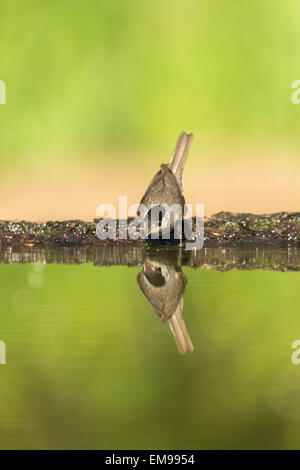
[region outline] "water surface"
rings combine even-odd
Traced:
[[[296,249],[211,250],[193,255],[175,249],[150,252],[144,248],[92,250],[86,249],[38,250],[29,248],[21,250],[11,249],[2,250],[0,257],[0,339],[6,343],[6,365],[0,365],[0,448],[74,449],[89,448],[105,449],[260,448],[299,448],[300,404],[300,366],[292,363],[292,342],[300,337],[300,290],[299,253]],[[194,351],[185,355],[179,353],[168,325],[160,320],[147,301],[137,282],[137,276],[148,258],[155,256],[174,261],[188,281],[183,296],[183,316],[194,346]]]

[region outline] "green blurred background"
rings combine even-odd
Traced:
[[[300,76],[299,54],[300,34],[297,20],[300,10],[298,0],[275,0],[263,2],[256,0],[250,2],[194,0],[183,1],[96,0],[78,1],[56,0],[49,2],[40,0],[4,1],[0,4],[0,78],[7,83],[7,106],[0,107],[1,145],[1,168],[24,159],[34,159],[35,164],[41,164],[40,155],[47,152],[52,161],[63,153],[70,158],[73,149],[80,150],[78,157],[93,155],[92,149],[133,149],[137,151],[157,147],[168,150],[178,132],[182,129],[192,130],[201,136],[201,145],[213,143],[224,146],[224,139],[233,142],[237,139],[272,139],[279,136],[284,139],[297,138],[300,121],[300,110],[291,104],[291,83]]]
[[[95,194],[87,196],[85,206],[92,205],[92,210],[85,212],[77,201],[78,217],[95,216],[95,206],[113,197],[109,190],[115,182],[114,195],[120,187],[119,180],[125,175],[136,175],[137,191],[131,196],[137,203],[145,186],[161,161],[168,161],[178,135],[183,130],[195,133],[192,156],[187,171],[188,195],[195,202],[205,202],[209,212],[222,209],[262,211],[281,210],[294,210],[293,176],[299,169],[298,163],[300,108],[291,102],[291,83],[300,77],[299,53],[300,35],[297,19],[300,12],[298,0],[282,0],[241,2],[234,0],[143,1],[135,0],[80,0],[29,1],[5,0],[0,3],[0,77],[7,85],[7,104],[0,106],[1,147],[0,166],[1,173],[0,210],[5,218],[76,217],[75,211],[65,210],[57,200],[50,206],[51,191],[41,187],[32,190],[38,181],[51,179],[52,188],[60,192],[60,201],[73,191],[68,176],[78,188],[82,167],[88,182],[96,172],[99,180],[104,179],[110,183],[98,190],[98,200],[94,202]],[[282,202],[271,197],[265,204],[261,187],[273,171],[275,180],[269,191],[281,189],[286,197]],[[219,186],[228,196],[222,207],[213,201],[213,195]],[[247,195],[238,191],[247,186],[247,192],[260,191],[256,201],[248,204]],[[13,198],[17,190],[21,191],[18,200],[29,200],[21,208]],[[29,204],[34,208],[42,198],[44,207],[30,211],[26,210]],[[83,184],[83,191],[91,186],[91,181]],[[234,176],[231,169],[242,164]],[[215,167],[220,168],[220,174],[215,174]],[[145,162],[147,173],[141,172]],[[199,174],[197,185],[192,181]],[[228,179],[228,186],[221,186]]]
[[[114,148],[146,149],[158,146],[168,149],[170,140],[180,129],[191,129],[209,142],[211,138],[222,147],[224,138],[272,138],[280,134],[284,139],[296,135],[300,122],[300,110],[291,104],[291,82],[300,76],[299,54],[300,34],[297,20],[300,10],[298,0],[275,0],[263,2],[256,0],[250,2],[195,0],[182,1],[96,0],[79,1],[55,0],[51,2],[39,0],[19,1],[1,1],[0,12],[1,43],[0,48],[1,79],[7,83],[7,107],[1,107],[1,165],[27,155],[37,158],[37,151],[51,150],[54,159],[57,150],[104,148],[110,150]]]

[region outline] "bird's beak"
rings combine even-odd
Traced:
[[[144,265],[144,270],[149,270],[153,271],[154,270],[152,264],[148,261],[146,261]]]

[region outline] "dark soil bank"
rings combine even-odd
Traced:
[[[259,215],[238,213],[220,212],[205,220],[204,229],[205,235],[204,246],[211,247],[225,246],[230,247],[253,245],[292,246],[300,246],[300,212],[294,213],[280,213]],[[148,242],[144,240],[119,240],[117,230],[117,237],[113,240],[100,240],[96,235],[96,222],[85,222],[78,220],[51,222],[42,223],[5,221],[0,221],[0,243],[3,247],[9,245],[44,246],[48,245],[65,246],[85,246],[121,243],[135,245]]]

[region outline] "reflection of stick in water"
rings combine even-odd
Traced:
[[[175,339],[179,352],[182,354],[193,351],[193,345],[186,328],[182,315],[183,300],[182,298],[187,280],[183,274],[180,267],[166,259],[148,259],[143,267],[143,271],[138,274],[137,280],[142,291],[151,306],[161,319],[162,322],[168,322]]]
[[[181,298],[181,302],[178,305],[176,312],[173,315],[168,321],[172,332],[174,336],[178,349],[181,354],[185,354],[187,352],[192,352],[194,348],[192,342],[188,333],[186,327],[182,314],[183,301]]]

